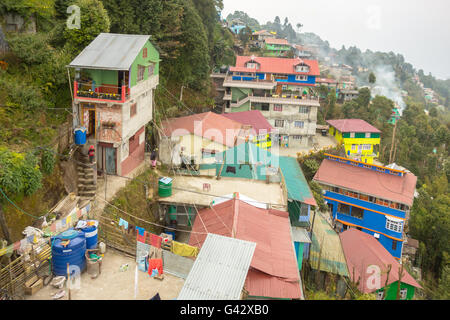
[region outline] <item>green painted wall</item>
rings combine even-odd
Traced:
[[[117,86],[118,84],[118,71],[112,70],[87,69],[83,70],[88,73],[95,82],[96,86],[100,86],[103,84],[108,84]]]
[[[246,97],[251,93],[251,89],[247,88],[233,88],[231,89],[232,97],[232,103],[236,102]]]
[[[397,295],[397,291],[398,281],[395,281],[388,286],[387,291],[385,295],[385,300],[396,300]],[[408,284],[402,283],[400,283],[400,289],[404,289],[405,288],[407,289],[407,293],[406,300],[412,300],[414,296],[415,292],[415,287],[412,286]],[[377,290],[377,293],[384,290],[384,288]]]
[[[148,41],[141,50],[131,66],[130,77],[130,87],[134,87],[137,83],[138,65],[146,65],[150,62],[155,63],[154,71],[154,75],[159,75],[159,54],[155,47],[150,43],[152,42]],[[148,73],[148,69],[146,67],[144,75],[144,80],[147,80],[149,77]],[[147,48],[147,58],[143,58],[143,54],[144,48]]]

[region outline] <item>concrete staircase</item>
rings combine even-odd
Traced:
[[[82,149],[78,151],[76,156],[77,160],[78,186],[78,195],[83,199],[91,199],[95,197],[97,185],[96,182],[96,172],[94,169],[96,164],[90,163],[89,158],[85,152],[84,153]]]

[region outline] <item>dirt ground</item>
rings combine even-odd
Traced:
[[[101,274],[96,279],[91,279],[90,275],[86,272],[82,273],[80,283],[79,289],[73,289],[71,293],[71,300],[148,300],[158,292],[162,300],[172,300],[177,297],[184,283],[184,279],[165,273],[162,281],[152,278],[146,272],[138,271],[137,294],[135,299],[135,276],[136,264],[133,258],[127,257],[112,249],[107,248],[102,264]],[[26,296],[27,300],[52,300],[52,296],[60,290],[48,285],[31,296]],[[119,267],[128,263],[128,270],[121,272]],[[68,292],[66,288],[66,294],[61,300],[68,300]]]

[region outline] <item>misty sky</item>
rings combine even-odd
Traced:
[[[223,0],[224,6],[222,13],[223,18],[235,11],[243,11],[263,24],[274,19],[278,15],[283,23],[286,16],[295,29],[298,22],[304,25],[300,32],[314,32],[324,40],[329,41],[331,47],[338,49],[343,45],[348,46],[355,45],[363,51],[367,49],[374,51],[393,52],[402,54],[407,62],[411,63],[417,70],[423,69],[426,74],[430,72],[436,77],[441,79],[450,78],[450,0],[294,0]]]

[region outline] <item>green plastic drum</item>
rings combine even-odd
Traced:
[[[160,197],[170,197],[172,194],[172,179],[167,177],[164,177],[159,179],[159,184],[158,182],[159,187],[158,189],[158,193]]]

